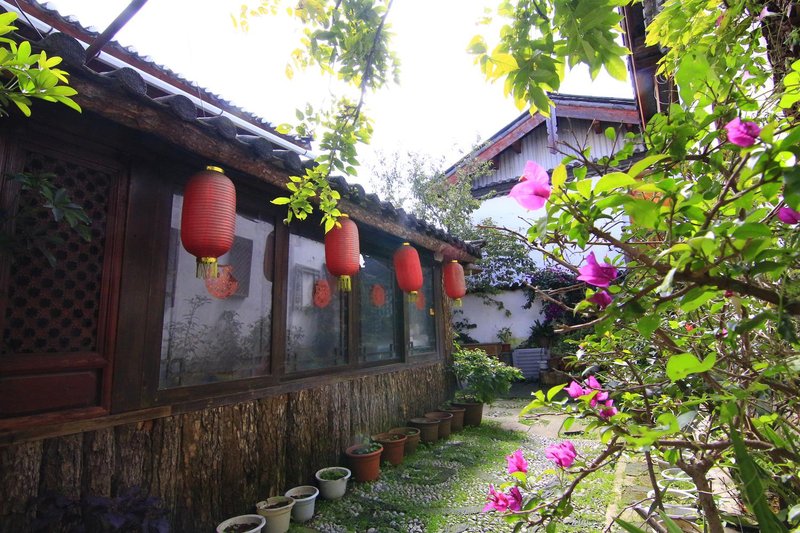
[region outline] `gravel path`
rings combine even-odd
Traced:
[[[382,469],[381,479],[372,483],[350,483],[346,497],[334,502],[318,501],[317,512],[313,520],[301,526],[293,525],[290,532],[356,532],[360,533],[411,532],[471,533],[476,532],[510,532],[513,528],[496,513],[482,513],[489,484],[499,485],[507,480],[505,455],[521,448],[528,462],[529,477],[541,477],[540,484],[552,483],[556,477],[542,474],[554,465],[544,457],[544,448],[561,440],[556,435],[561,422],[557,416],[540,416],[532,420],[530,425],[519,424],[517,416],[525,400],[502,400],[485,409],[483,427],[451,435],[446,441],[422,448],[399,467]],[[598,448],[598,442],[570,437],[580,453],[590,453]],[[580,516],[572,519],[572,531],[599,531],[597,522],[582,524]],[[605,509],[595,509],[601,529]],[[498,425],[511,431],[490,430]]]

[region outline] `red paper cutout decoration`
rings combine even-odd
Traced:
[[[426,308],[425,293],[420,291],[417,294],[415,303],[416,307],[419,311],[424,311]]]
[[[325,278],[315,281],[313,292],[313,303],[316,308],[325,308],[331,303],[331,291],[330,286]]]
[[[208,293],[214,297],[220,299],[226,299],[237,292],[239,285],[238,279],[234,278],[232,265],[219,265],[218,270],[218,277],[205,279],[205,285]]]
[[[393,259],[398,284],[402,291],[408,293],[409,301],[414,302],[417,298],[418,291],[422,288],[423,282],[422,271],[418,252],[406,242],[395,252]]]
[[[371,291],[371,301],[373,306],[379,308],[383,307],[386,303],[386,295],[385,290],[382,285],[378,284],[373,284]]]
[[[184,190],[184,198],[181,216],[181,240],[185,249],[197,258],[196,277],[206,279],[218,277],[217,258],[229,251],[234,241],[236,214],[236,193],[234,185],[219,167],[210,166],[190,178]]]
[[[448,297],[454,300],[454,305],[460,307],[462,304],[461,298],[466,294],[466,289],[463,266],[455,260],[445,264],[443,270],[445,291]]]
[[[325,236],[325,253],[327,270],[333,275],[339,277],[339,289],[348,293],[351,289],[351,277],[359,272],[360,264],[359,235],[357,225],[344,213],[338,220],[339,225],[331,229]]]

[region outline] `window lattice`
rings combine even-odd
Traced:
[[[53,174],[52,180],[56,188],[65,188],[73,201],[82,207],[91,220],[91,240],[87,242],[65,224],[55,224],[50,211],[41,207],[42,198],[28,191],[21,192],[19,199],[19,212],[31,214],[17,220],[17,224],[33,224],[37,229],[59,237],[62,243],[47,245],[57,260],[53,268],[41,252],[34,250],[16,255],[9,277],[8,304],[5,312],[2,351],[13,353],[44,353],[96,351],[107,213],[112,180],[108,173],[88,168],[29,151],[26,158],[24,172],[32,174]]]

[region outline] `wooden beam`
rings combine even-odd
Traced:
[[[94,113],[116,123],[143,133],[149,134],[207,160],[208,164],[215,164],[259,179],[286,191],[286,184],[289,173],[270,162],[258,157],[247,143],[222,139],[216,128],[209,128],[195,121],[186,122],[177,120],[168,108],[145,98],[133,99],[119,89],[91,78],[93,74],[75,70],[71,79],[71,86],[79,92],[74,98],[84,111]],[[340,209],[350,214],[355,220],[370,224],[389,234],[394,235],[434,252],[452,248],[452,245],[405,225],[402,218],[394,220],[382,213],[370,211],[360,204],[349,201],[344,194]],[[457,252],[458,260],[471,262],[478,259],[463,250]]]
[[[509,147],[515,142],[523,138],[528,133],[545,121],[544,117],[539,114],[527,117],[527,118],[509,131],[495,142],[491,144],[477,154],[476,157],[483,161],[487,161],[493,158]]]
[[[602,121],[605,122],[624,123],[639,124],[639,115],[637,109],[630,109],[607,107],[602,107],[580,104],[562,104],[557,107],[559,117]]]
[[[147,0],[132,0],[130,3],[93,42],[86,50],[85,61],[87,63],[99,55],[102,49],[119,31],[124,25],[128,23],[133,16],[146,4]]]

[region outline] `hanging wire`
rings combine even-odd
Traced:
[[[28,16],[25,12],[20,6],[17,0],[12,0],[16,6],[28,23],[30,27],[34,29],[41,39],[44,39],[44,37],[40,31],[38,29],[32,22]],[[52,26],[51,29],[52,31]]]

